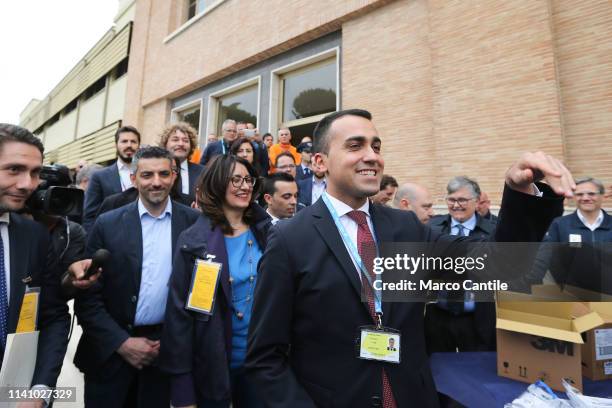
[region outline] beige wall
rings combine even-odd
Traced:
[[[56,148],[74,140],[74,136],[77,116],[77,111],[74,110],[46,130],[44,142],[46,152],[47,151],[51,151]]]
[[[125,106],[125,99],[127,83],[127,75],[125,75],[120,78],[115,80],[110,83],[108,94],[108,98],[106,102],[106,111],[105,126],[116,121],[122,119],[123,113]]]
[[[77,132],[77,138],[85,136],[103,127],[103,120],[106,88],[91,98],[86,101],[82,102],[81,101],[78,127]]]
[[[522,151],[540,149],[564,159],[577,175],[589,173],[612,185],[612,55],[609,48],[612,35],[612,1],[600,0],[577,2],[569,0],[456,0],[336,1],[311,0],[296,1],[288,8],[284,0],[240,2],[226,1],[169,41],[178,13],[178,0],[165,2],[138,0],[130,58],[125,121],[145,129],[144,141],[156,133],[169,118],[170,100],[213,81],[338,29],[342,31],[341,58],[341,108],[360,107],[371,110],[383,139],[387,173],[393,174],[402,182],[410,180],[424,183],[440,198],[449,178],[462,173],[476,178],[498,203],[504,172]],[[269,25],[270,10],[275,12],[275,25]],[[226,24],[234,19],[245,23],[240,25]],[[159,62],[181,60],[181,64]]]

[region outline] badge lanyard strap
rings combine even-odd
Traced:
[[[382,308],[380,295],[380,291],[374,289],[373,283],[368,271],[361,258],[355,245],[351,239],[348,233],[342,224],[335,209],[329,200],[326,192],[324,192],[321,197],[328,209],[345,245],[348,249],[351,256],[357,265],[361,275],[365,277],[368,283],[371,287],[374,294],[375,309],[376,315],[382,316]]]
[[[225,155],[226,154],[226,150],[224,141],[222,138],[221,142],[222,146],[222,155]]]

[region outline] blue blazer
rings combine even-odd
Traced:
[[[83,330],[83,334],[78,345],[74,361],[75,365],[87,375],[108,379],[112,377],[123,364],[128,364],[115,352],[119,347],[132,333],[137,304],[136,300],[139,294],[142,266],[142,231],[137,201],[100,215],[96,221],[88,239],[86,252],[90,257],[97,249],[104,248],[110,251],[111,257],[97,283],[87,290],[80,292],[75,302],[75,311]],[[173,250],[179,234],[193,224],[200,212],[172,201],[172,238]]]
[[[8,333],[15,333],[26,285],[23,280],[30,278],[29,287],[41,287],[39,303],[38,327],[40,331],[39,338],[36,364],[32,384],[42,384],[54,387],[62,366],[67,346],[67,340],[69,331],[70,319],[65,299],[62,295],[60,287],[60,278],[57,268],[48,268],[46,264],[47,258],[49,233],[41,224],[34,222],[11,212],[8,228],[10,251],[10,295],[8,325]]]
[[[266,406],[271,408],[342,407],[364,406],[373,402],[381,403],[381,363],[355,358],[355,338],[358,327],[373,324],[366,302],[361,301],[361,283],[355,267],[330,214],[323,201],[319,199],[315,204],[299,212],[292,218],[278,223],[271,229],[266,250],[259,264],[245,366],[247,375],[259,392]],[[426,354],[422,303],[383,302],[382,325],[398,329],[402,333],[401,363],[384,365],[398,406],[437,407],[439,402]],[[553,217],[562,211],[562,199],[551,196],[553,191],[541,185],[546,196],[541,198],[527,195],[505,188],[502,212],[496,235],[497,241],[539,241]],[[470,238],[441,235],[421,223],[412,212],[372,205],[370,212],[378,242],[433,242],[452,252]]]
[[[196,183],[201,173],[204,171],[205,167],[199,164],[191,163],[193,162],[188,162],[189,187],[188,195],[192,202],[195,200],[195,196],[196,188],[197,187]]]
[[[214,157],[223,154],[224,150],[225,150],[225,155],[229,153],[230,146],[226,143],[224,139],[210,143],[206,146],[202,154],[200,161],[200,165],[204,166]],[[225,149],[223,149],[223,148],[225,144]]]
[[[106,167],[93,173],[89,181],[88,187],[85,195],[83,221],[82,224],[86,231],[90,231],[94,223],[96,215],[104,199],[110,195],[122,192],[121,183],[118,168],[116,162]]]
[[[173,376],[172,386],[173,406],[180,406],[201,403],[203,399],[212,400],[222,400],[231,398],[229,367],[232,334],[231,287],[229,279],[228,258],[223,231],[217,227],[213,228],[208,217],[201,215],[195,224],[180,235],[175,253],[159,359],[160,368]],[[213,315],[206,315],[185,309],[186,298],[189,291],[195,258],[205,258],[206,253],[215,255],[214,261],[222,264],[220,280],[217,290]],[[263,209],[257,205],[254,208],[254,224],[250,227],[262,251],[266,248],[268,230],[271,225],[271,219]]]
[[[313,182],[312,177],[304,179],[297,180],[298,190],[298,207],[301,208],[309,206],[312,204],[312,190]]]

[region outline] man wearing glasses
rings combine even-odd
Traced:
[[[215,156],[229,154],[232,142],[237,139],[238,134],[236,121],[227,118],[222,125],[222,139],[218,141],[209,142],[203,152],[199,163],[204,166]]]
[[[495,309],[493,303],[480,302],[476,303],[471,292],[465,291],[463,302],[449,302],[442,295],[436,303],[427,305],[425,320],[426,336],[428,353],[439,352],[470,351],[483,351],[495,349]],[[470,236],[485,239],[495,236],[495,224],[479,215],[476,210],[481,193],[480,187],[476,181],[464,176],[459,176],[450,180],[447,186],[446,203],[450,214],[433,217],[429,223],[433,230],[444,234]]]

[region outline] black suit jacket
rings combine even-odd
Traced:
[[[48,249],[48,241],[49,233],[42,225],[24,218],[19,215],[11,213],[9,226],[10,264],[10,294],[8,328],[9,333],[14,333],[17,326],[26,285],[23,281],[31,277],[30,287],[40,287],[38,327],[40,331],[35,371],[31,384],[42,384],[54,387],[62,366],[64,356],[66,351],[70,320],[67,306],[60,289],[60,278],[57,268],[48,268],[46,264]]]
[[[110,251],[111,257],[98,282],[87,291],[81,291],[75,300],[75,311],[83,330],[74,361],[76,366],[87,375],[110,378],[125,361],[115,352],[119,347],[132,334],[139,292],[142,267],[142,231],[137,202],[133,202],[127,205],[103,214],[97,219],[88,240],[86,253],[90,256],[98,249],[104,248]],[[173,201],[172,206],[172,242],[174,246],[180,233],[194,223],[200,213]]]
[[[93,173],[89,182],[85,195],[83,221],[81,225],[89,232],[93,225],[100,206],[105,198],[113,194],[122,192],[121,182],[117,165],[115,162],[109,166]]]
[[[122,192],[114,194],[105,198],[100,207],[96,215],[96,219],[100,215],[107,212],[124,206],[137,200],[139,196],[138,190],[134,187],[131,187]],[[181,193],[174,193],[171,191],[170,195],[173,200],[189,207],[193,201],[189,196]],[[174,187],[172,191],[175,191]]]
[[[191,200],[191,202],[195,201],[195,196],[197,184],[196,183],[201,173],[204,171],[205,167],[201,165],[190,162],[188,162],[189,187],[188,195]]]
[[[319,202],[299,212],[293,218],[277,224],[271,230],[266,251],[260,263],[250,328],[246,364],[247,374],[255,384],[268,407],[365,407],[380,402],[382,386],[382,367],[386,369],[398,407],[438,407],[438,399],[430,371],[425,346],[422,303],[383,303],[383,325],[400,330],[402,337],[401,364],[387,364],[355,358],[358,327],[373,324],[366,303],[361,302],[361,284],[357,272],[323,201]],[[507,190],[503,202],[510,211],[502,215],[496,238],[501,241],[541,239],[551,218],[562,209],[562,199],[542,199]],[[371,206],[371,215],[378,242],[447,242],[451,246],[468,238],[440,235],[420,223],[414,214],[379,206]]]
[[[312,191],[313,181],[311,176],[310,178],[298,180],[297,182],[298,188],[298,207],[306,207],[312,205]]]

